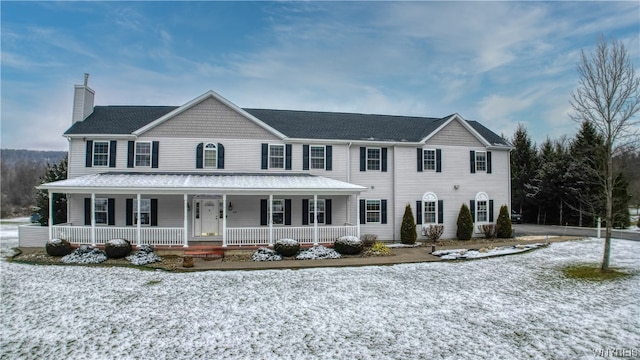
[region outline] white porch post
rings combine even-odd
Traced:
[[[95,216],[95,193],[91,193],[91,205],[90,209],[91,213],[91,243],[94,247],[96,244],[96,237]]]
[[[227,224],[227,197],[226,193],[224,194],[223,195],[223,217],[222,222],[223,228],[222,232],[223,236],[222,246],[227,248],[227,228],[226,230]]]
[[[356,235],[359,239],[360,237],[360,196],[358,193],[356,196],[356,231],[357,233]]]
[[[318,245],[318,225],[317,221],[318,215],[318,201],[317,194],[314,194],[314,199],[313,197],[314,205],[314,245]],[[325,210],[326,212],[326,207]]]
[[[185,194],[183,194],[183,212],[184,216],[183,221],[183,247],[188,247],[188,196],[185,192]]]
[[[137,192],[136,202],[137,200],[137,209],[136,213],[137,225],[136,223],[137,228],[136,230],[137,234],[136,236],[137,240],[136,242],[139,247],[141,244],[141,216],[140,218],[141,210],[141,194]]]
[[[267,213],[268,219],[267,219],[269,226],[269,245],[272,246],[273,244],[273,224],[272,220],[273,216],[272,212],[273,206],[272,207],[273,199],[273,195],[269,193],[269,197]]]
[[[52,229],[54,218],[53,219],[54,214],[53,207],[53,194],[50,189],[48,192],[49,217],[48,224],[48,236],[50,241],[52,238],[53,229]]]

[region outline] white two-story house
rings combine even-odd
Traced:
[[[478,122],[466,120],[457,114],[439,118],[240,108],[211,90],[181,106],[94,106],[94,92],[86,83],[75,86],[72,126],[63,134],[69,141],[68,179],[39,186],[50,194],[63,193],[68,196],[68,223],[48,225],[49,238],[64,238],[76,244],[102,244],[113,238],[125,238],[136,244],[187,246],[208,241],[222,246],[271,244],[279,238],[292,238],[304,243],[327,243],[343,235],[376,234],[380,240],[399,240],[404,207],[411,203],[419,236],[424,225],[443,224],[445,238],[455,238],[457,217],[462,203],[470,206],[476,226],[495,222],[500,205],[510,202],[509,144]]]

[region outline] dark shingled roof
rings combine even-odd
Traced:
[[[243,109],[243,110],[290,138],[358,140],[404,142],[419,142],[443,124],[450,116],[440,118],[329,112],[287,110],[255,109]],[[95,106],[93,113],[84,120],[73,124],[64,135],[103,134],[130,134],[177,108],[176,106]],[[508,145],[503,139],[476,121],[467,121],[482,137],[494,145]]]

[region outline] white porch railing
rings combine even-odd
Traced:
[[[140,229],[140,244],[159,245],[184,245],[184,232],[183,228],[152,227],[144,227]],[[92,226],[53,225],[52,230],[52,237],[65,239],[74,244],[92,244]],[[96,226],[95,243],[99,245],[105,244],[108,240],[116,238],[122,238],[130,241],[133,245],[137,245],[137,227],[129,227]]]
[[[270,231],[269,227],[246,227],[244,228],[227,228],[227,245],[236,245],[240,246],[249,245],[269,245]],[[283,238],[289,238],[297,240],[301,244],[314,244],[314,226],[293,227],[289,226],[283,227],[278,227],[273,227],[273,241]],[[318,243],[331,243],[339,237],[348,235],[357,236],[357,226],[318,226]]]

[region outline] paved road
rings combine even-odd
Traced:
[[[513,224],[512,226],[515,231],[516,236],[535,235],[560,235],[597,237],[597,228],[588,228],[565,226],[536,225],[530,224]],[[624,239],[636,241],[640,241],[640,231],[628,231],[612,230],[612,238]],[[605,229],[601,228],[601,237],[604,237],[605,233]]]

